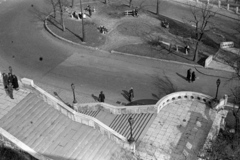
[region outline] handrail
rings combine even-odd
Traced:
[[[77,104],[77,106],[78,110],[79,110],[84,107],[92,108],[100,106],[106,108],[104,109],[108,109],[111,113],[116,114],[120,114],[125,113],[123,114],[130,113],[156,113],[156,109],[154,105],[147,105],[131,106],[132,107],[126,106],[114,106],[110,104],[100,102],[97,102],[93,103],[85,103]]]
[[[41,97],[43,98],[43,100],[56,109],[60,111],[74,121],[84,124],[85,124],[99,130],[104,134],[107,131],[106,136],[107,134],[109,138],[115,141],[119,144],[123,146],[125,148],[131,148],[130,144],[128,143],[127,138],[118,133],[100,121],[96,119],[93,117],[80,113],[76,112],[76,111],[69,107],[61,101],[57,99],[53,96],[45,91],[41,88],[34,84],[33,80],[25,78],[22,79],[23,84],[28,85],[29,85],[39,92]],[[110,135],[112,134],[113,136]]]

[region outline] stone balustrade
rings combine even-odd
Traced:
[[[103,108],[109,111],[110,113],[115,114],[120,114],[137,113],[156,113],[156,109],[154,105],[147,105],[131,106],[132,107],[126,106],[114,106],[110,104],[97,102],[98,103],[87,103],[77,104],[78,110],[85,109],[95,111],[93,110],[97,110]]]
[[[72,120],[89,126],[94,128],[98,130],[103,134],[107,136],[112,140],[116,142],[122,147],[129,150],[134,151],[135,146],[130,145],[127,140],[127,138],[118,133],[100,121],[90,116],[83,114],[77,112],[65,104],[61,101],[57,99],[53,96],[34,84],[33,80],[25,78],[24,78],[21,80],[24,85],[30,85],[34,90],[32,91],[36,91],[40,94],[37,94],[44,99],[43,100],[51,106],[53,107]]]
[[[157,113],[159,113],[163,107],[170,103],[175,102],[173,101],[184,100],[195,100],[195,99],[201,102],[208,104],[210,104],[210,103],[212,99],[213,98],[209,96],[201,93],[188,91],[183,91],[179,92],[176,92],[165,96],[159,100],[155,106],[157,109]]]

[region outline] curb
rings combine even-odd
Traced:
[[[100,50],[96,47],[86,46],[82,44],[76,43],[72,41],[71,41],[59,36],[53,32],[52,32],[50,28],[48,28],[47,21],[49,17],[50,16],[54,13],[52,11],[50,14],[46,16],[44,22],[44,26],[49,33],[52,34],[52,35],[60,40],[64,41],[72,45],[77,45],[78,46],[85,47],[87,49]]]
[[[181,62],[170,60],[161,59],[150,57],[138,55],[129,54],[129,53],[120,52],[112,50],[111,49],[111,53],[122,54],[120,55],[130,56],[134,57],[141,58],[149,59],[158,61],[167,62],[178,64],[183,65],[187,65],[192,67],[196,67],[203,68],[203,66],[199,65],[192,64]]]

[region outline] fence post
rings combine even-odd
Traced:
[[[238,12],[239,8],[237,6],[236,8],[236,14],[238,14]]]
[[[176,45],[176,52],[178,52],[178,45]]]
[[[207,0],[207,5],[209,5],[209,0]]]
[[[230,5],[228,3],[227,6],[227,10],[229,10]]]
[[[218,0],[218,7],[221,8],[221,2],[222,1]]]

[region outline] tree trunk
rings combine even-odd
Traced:
[[[62,30],[65,31],[65,28],[63,16],[63,6],[61,2],[61,0],[59,0],[59,4],[60,12],[61,20]]]
[[[74,4],[74,0],[72,0],[72,4],[71,8],[73,8]]]
[[[159,0],[157,0],[156,13],[158,16],[159,14]]]
[[[129,0],[129,6],[131,9],[132,5],[132,0]]]
[[[108,5],[109,3],[109,1],[107,0],[105,0],[105,4]]]
[[[51,0],[51,3],[53,7],[54,17],[55,19],[56,17],[56,5],[55,5],[53,0]]]
[[[65,31],[65,26],[63,17],[63,13],[61,13],[61,20],[62,30]]]
[[[197,41],[195,48],[194,57],[193,61],[196,62],[198,61],[198,55],[199,49],[198,51],[199,45],[199,41]]]

